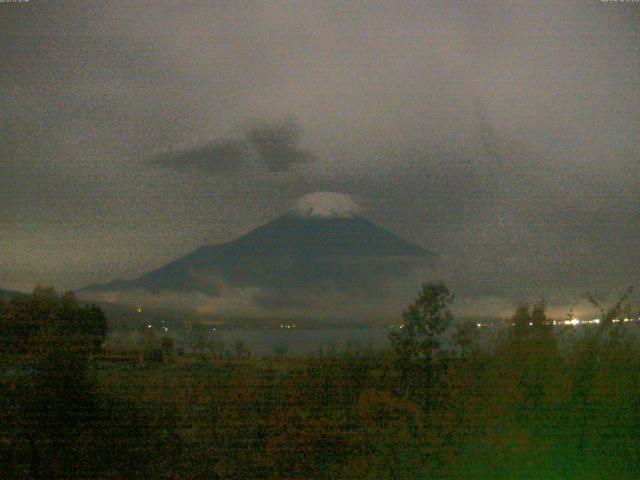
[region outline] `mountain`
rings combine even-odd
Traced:
[[[338,291],[343,293],[374,292],[379,290],[390,277],[403,274],[417,265],[432,265],[435,258],[434,254],[401,238],[357,215],[337,215],[332,212],[321,215],[302,215],[294,210],[232,241],[216,245],[206,245],[162,267],[131,280],[118,280],[102,285],[93,285],[78,291],[84,298],[101,293],[143,292],[154,294],[195,294],[215,298],[223,297],[231,292],[249,292],[253,301],[264,308],[285,306],[289,303],[299,303],[305,292],[321,292]]]
[[[7,301],[11,300],[14,298],[19,297],[25,295],[24,293],[16,291],[11,291],[0,288],[0,299]]]

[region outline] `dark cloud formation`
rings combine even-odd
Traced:
[[[229,240],[289,209],[300,196],[315,191],[336,191],[357,195],[371,220],[441,255],[455,292],[475,298],[478,305],[510,305],[518,299],[546,295],[548,302],[566,306],[588,289],[605,298],[640,279],[640,145],[640,89],[640,7],[632,2],[529,2],[419,3],[271,2],[67,1],[59,3],[32,1],[20,4],[0,3],[0,125],[0,286],[25,289],[42,282],[65,288],[141,274],[203,244]],[[270,121],[238,129],[254,117]],[[294,117],[294,124],[269,120]],[[150,158],[172,168],[157,168]]]
[[[291,119],[272,123],[264,122],[256,122],[246,130],[247,141],[252,146],[260,160],[264,162],[270,172],[286,171],[296,165],[308,162],[315,159],[314,155],[308,151],[301,149],[299,145],[302,130],[301,126]]]
[[[265,167],[268,172],[285,172],[299,165],[315,160],[314,154],[299,147],[302,128],[295,120],[288,119],[276,121],[253,121],[250,126],[245,129],[243,138],[236,138],[220,139],[206,145],[180,152],[166,153],[154,159],[152,163],[162,167],[168,167],[178,170],[195,169],[206,174],[214,174],[236,172],[241,171],[243,166],[253,160],[259,165]]]
[[[164,154],[153,160],[153,163],[161,167],[167,167],[182,170],[194,169],[206,174],[210,174],[227,173],[236,171],[240,168],[241,164],[246,158],[247,150],[244,142],[234,139],[222,139],[194,149],[179,152]]]

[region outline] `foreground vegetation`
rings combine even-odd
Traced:
[[[172,356],[170,342],[164,341],[158,361],[106,362],[98,349],[107,331],[99,308],[79,306],[71,296],[58,297],[51,290],[37,289],[33,295],[0,304],[0,330],[3,340],[0,428],[0,455],[7,478],[169,478],[176,479],[243,478],[472,478],[573,478],[614,479],[637,478],[640,467],[640,350],[627,325],[613,322],[623,302],[602,313],[600,324],[576,336],[571,326],[563,334],[574,335],[558,349],[558,336],[564,331],[550,328],[543,305],[519,307],[508,330],[490,347],[479,346],[475,324],[455,324],[448,308],[452,298],[444,285],[427,284],[403,314],[403,328],[392,335],[392,350],[385,353],[357,352],[293,359],[222,358],[206,351],[196,355]],[[453,345],[443,348],[441,336],[452,328]]]

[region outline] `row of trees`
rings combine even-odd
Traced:
[[[10,301],[0,301],[0,337],[2,353],[29,353],[35,355],[45,355],[54,348],[65,348],[90,352],[98,350],[107,336],[107,320],[100,308],[94,304],[88,305],[79,305],[72,291],[60,296],[52,288],[36,287],[31,295],[18,296]]]

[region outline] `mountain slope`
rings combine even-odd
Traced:
[[[11,291],[0,288],[0,299],[7,301],[11,300],[17,297],[19,297],[25,295],[24,293],[16,291]]]
[[[204,246],[166,265],[132,280],[118,280],[102,285],[92,285],[78,292],[84,297],[103,292],[147,292],[153,294],[178,294],[195,293],[217,298],[231,291],[250,289],[254,294],[253,300],[263,306],[284,305],[300,301],[304,293],[336,291],[343,293],[374,292],[391,279],[407,272],[417,265],[428,266],[433,264],[435,255],[418,246],[406,241],[358,216],[305,217],[289,213],[255,229],[232,241],[222,244]]]

